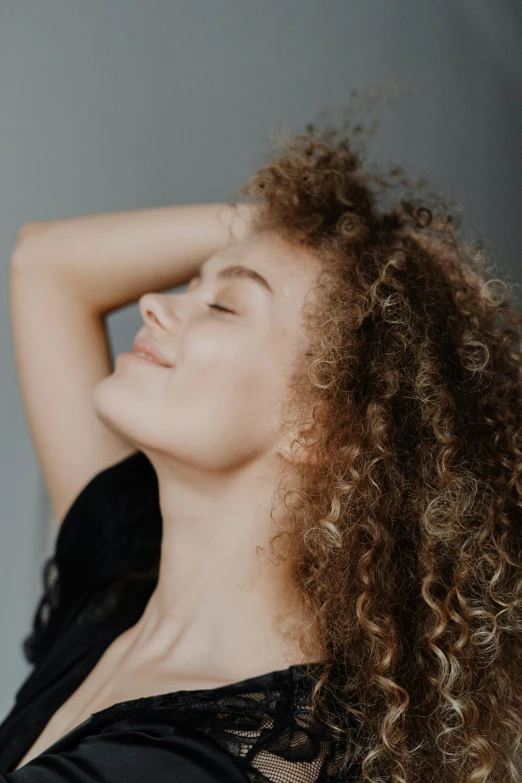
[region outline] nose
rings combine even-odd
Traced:
[[[157,326],[158,325],[165,329],[168,329],[168,316],[167,311],[163,303],[164,294],[146,293],[139,298],[138,306],[145,323],[150,323]]]

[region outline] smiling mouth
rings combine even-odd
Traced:
[[[146,354],[144,354],[141,352],[123,352],[118,355],[117,359],[121,358],[123,359],[132,358],[136,358],[141,361],[145,361],[149,363],[158,367],[162,367],[166,369],[172,369],[175,365],[166,365],[160,362]]]
[[[132,353],[135,354],[133,355],[143,358],[152,363],[156,364],[160,364],[159,362],[154,359],[149,355],[139,351],[137,351]]]
[[[173,365],[168,365],[158,361],[149,354],[139,351],[133,351],[131,355],[137,356],[146,360],[155,365],[164,367],[172,369]]]

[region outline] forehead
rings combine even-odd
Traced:
[[[213,274],[232,264],[240,264],[252,269],[262,275],[267,281],[274,292],[275,298],[303,298],[315,279],[319,263],[317,258],[303,248],[291,245],[273,232],[264,231],[244,238],[216,254],[206,261],[202,267],[204,271]]]

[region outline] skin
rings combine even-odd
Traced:
[[[283,637],[278,622],[291,604],[288,563],[276,565],[256,554],[256,546],[265,547],[276,530],[270,514],[279,472],[290,465],[286,443],[278,438],[282,402],[287,384],[287,375],[303,350],[301,308],[311,295],[318,261],[305,251],[291,247],[270,231],[241,239],[204,262],[201,281],[193,280],[183,294],[147,293],[138,302],[144,323],[138,334],[152,340],[176,366],[170,368],[117,358],[114,372],[98,384],[93,395],[96,412],[104,422],[146,454],[157,473],[163,532],[158,583],[139,622],[128,631],[128,665],[150,665],[187,674],[211,673],[218,680],[230,682],[302,662],[302,657]],[[216,280],[217,270],[236,263],[253,268],[265,277],[274,291],[273,295],[251,280]],[[234,310],[233,314],[208,307],[211,302]]]

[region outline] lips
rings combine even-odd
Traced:
[[[159,349],[155,344],[143,338],[138,338],[134,341],[133,348],[133,353],[139,352],[143,353],[150,357],[158,364],[165,367],[173,367],[174,363],[168,360],[168,359]]]

